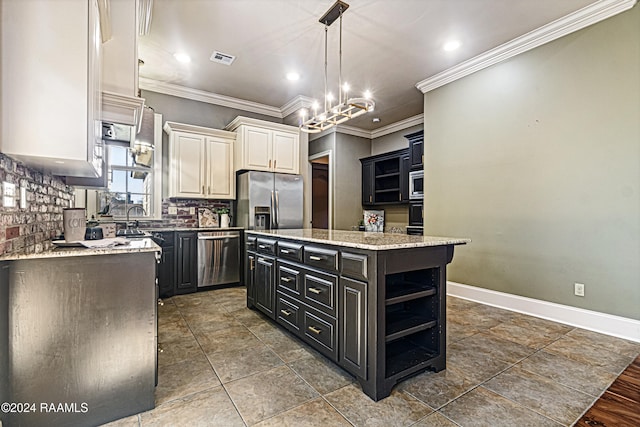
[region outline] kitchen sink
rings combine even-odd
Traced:
[[[141,231],[137,229],[122,229],[117,231],[116,235],[117,237],[134,238],[150,237],[152,235],[151,234]]]

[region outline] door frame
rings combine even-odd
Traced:
[[[333,227],[333,185],[334,175],[333,154],[333,150],[327,150],[308,156],[308,176],[311,177],[312,175],[312,165],[313,161],[323,157],[328,157],[328,230],[331,230]],[[313,195],[313,188],[311,188],[311,195]],[[310,198],[313,200],[313,197]]]

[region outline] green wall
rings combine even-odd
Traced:
[[[449,280],[490,289],[640,320],[640,7],[631,10],[425,94],[425,171],[426,185],[425,208],[425,234],[472,237],[472,244],[458,248],[449,269]],[[573,296],[574,282],[585,283],[585,297]]]

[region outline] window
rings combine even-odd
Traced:
[[[116,218],[125,218],[129,210],[129,218],[148,219],[159,219],[161,215],[161,159],[162,153],[161,138],[155,137],[155,149],[144,144],[135,143],[133,148],[119,144],[106,144],[107,158],[108,188],[97,192],[97,208],[99,212],[107,211]]]

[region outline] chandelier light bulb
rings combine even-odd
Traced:
[[[307,117],[308,112],[305,108],[301,109],[299,115],[300,113],[300,115],[303,119]]]
[[[370,90],[366,90],[363,95],[365,99],[371,99],[372,95]]]

